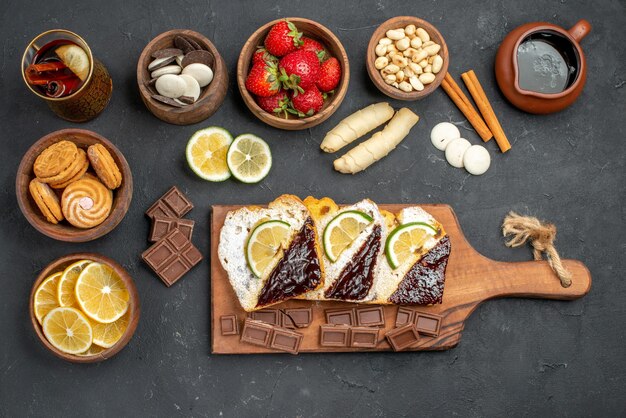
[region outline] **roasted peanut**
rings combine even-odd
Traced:
[[[433,65],[429,64],[424,68],[424,72],[427,73],[431,73],[432,71],[432,66]]]
[[[396,88],[399,88],[399,86],[398,82],[393,82],[391,85]]]
[[[404,29],[400,28],[401,29],[388,30],[386,33],[387,38],[388,38],[395,41],[401,39],[405,37]]]
[[[418,77],[419,81],[423,83],[424,85],[432,83],[435,79],[436,76],[434,74],[430,73],[423,73]]]
[[[418,51],[413,48],[409,47],[409,48],[403,51],[403,55],[406,57],[411,57]]]
[[[405,92],[411,92],[413,89],[412,85],[409,83],[405,81],[403,81],[399,83],[399,89]]]
[[[385,83],[390,85],[394,83],[396,79],[394,74],[386,74],[388,75],[383,75],[383,80],[384,78]]]
[[[430,37],[428,33],[422,28],[417,28],[416,31],[417,36],[423,41],[421,42],[426,42],[430,40]]]
[[[441,47],[441,46],[437,44],[433,44],[422,48],[424,49],[423,50],[427,52],[428,56],[432,56],[437,54],[440,51]]]
[[[439,55],[435,55],[432,64],[432,72],[435,74],[440,73],[438,72],[442,69],[443,63],[443,58]]]
[[[409,68],[417,75],[423,73],[423,70],[421,66],[420,66],[416,63],[411,62],[410,64],[409,62]]]
[[[388,46],[379,44],[379,45],[376,46],[375,51],[375,52],[378,57],[382,57],[386,55],[387,53],[387,47]]]
[[[424,85],[419,81],[418,77],[414,76],[409,78],[409,81],[412,87],[417,91],[421,91],[424,89]]]
[[[428,54],[427,52],[421,49],[418,49],[416,53],[412,56],[412,61],[416,63],[418,63],[426,58],[427,58]]]
[[[395,42],[396,47],[399,51],[403,51],[410,47],[410,40],[406,37],[403,38]]]
[[[389,63],[388,59],[386,57],[380,56],[382,57],[378,57],[375,61],[375,68],[380,70],[387,66]]]
[[[403,69],[405,77],[409,77],[409,78],[415,75],[415,74],[412,69],[408,66],[404,68]]]
[[[379,45],[384,45],[386,46],[391,44],[394,42],[390,39],[385,37],[379,40]]]
[[[419,37],[415,37],[411,39],[410,43],[411,47],[416,49],[422,47],[422,41]]]
[[[390,64],[381,70],[387,74],[393,74],[397,73],[400,69],[399,66],[398,66],[394,64]]]
[[[395,45],[393,44],[391,44],[387,46],[387,52],[388,54],[392,52],[397,52],[397,49]]]
[[[410,35],[415,34],[416,30],[416,26],[412,24],[408,25],[404,28],[405,35],[409,36]]]
[[[423,43],[422,47],[425,47],[430,45],[435,44],[435,42],[431,40],[429,41],[427,41]]]
[[[395,75],[396,75],[396,81],[400,82],[404,81],[405,77],[405,74],[403,70],[399,70]]]
[[[406,67],[408,63],[408,59],[404,57],[400,54],[395,54],[392,58],[392,63],[400,67],[401,68]]]
[[[425,59],[424,59],[417,64],[424,69],[428,64],[427,60]]]

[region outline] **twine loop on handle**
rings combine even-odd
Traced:
[[[546,253],[548,263],[559,278],[563,287],[568,287],[571,285],[572,275],[563,265],[560,257],[554,246],[554,242],[557,230],[555,225],[541,222],[535,217],[522,216],[514,212],[510,212],[503,221],[502,230],[504,236],[510,235],[512,237],[504,244],[509,247],[519,247],[529,241],[533,248],[534,260],[543,260],[542,253]]]

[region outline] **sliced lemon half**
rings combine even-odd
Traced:
[[[217,182],[227,180],[231,175],[226,159],[229,147],[233,141],[232,135],[225,129],[218,127],[209,127],[198,131],[192,136],[188,142],[186,149],[186,157],[189,167],[201,178],[210,181]]]
[[[372,217],[364,212],[351,210],[340,213],[329,222],[324,230],[323,237],[324,250],[327,257],[331,262],[335,262],[344,250],[348,248],[365,228],[373,221]]]
[[[58,304],[64,307],[78,307],[75,295],[75,288],[76,282],[80,274],[91,261],[89,260],[81,260],[70,265],[63,271],[58,284],[57,292]]]
[[[63,272],[57,272],[44,279],[35,292],[34,299],[34,309],[35,317],[41,326],[44,316],[55,308],[60,306],[57,297],[57,289],[59,280]]]
[[[78,303],[83,312],[90,318],[98,322],[107,324],[114,322],[123,316],[128,309],[130,296],[123,281],[110,266],[101,263],[91,262],[80,274],[76,283],[75,294]]]
[[[227,158],[227,164],[233,176],[237,179],[245,183],[257,183],[267,176],[272,166],[272,157],[270,149],[266,142],[257,136],[250,134],[242,134],[235,138],[228,151]]]
[[[429,238],[437,234],[437,229],[428,223],[420,222],[413,222],[405,224],[399,226],[388,236],[385,248],[386,256],[390,266],[394,269],[398,268],[402,263],[420,250]]]
[[[78,77],[83,81],[85,81],[89,73],[89,59],[87,53],[79,46],[71,44],[67,44],[56,48],[55,53],[68,68]]]
[[[264,272],[278,254],[281,249],[285,246],[291,234],[290,224],[286,222],[278,220],[270,220],[259,224],[250,234],[246,247],[246,258],[248,265],[255,276],[261,278]]]
[[[119,341],[128,326],[130,314],[130,308],[124,315],[117,320],[111,323],[104,323],[93,322],[91,323],[93,331],[93,343],[100,347],[109,348]]]
[[[74,354],[82,353],[89,349],[92,343],[92,329],[86,317],[78,309],[67,307],[59,307],[52,310],[44,317],[42,325],[43,332],[48,341],[55,347],[65,353]]]

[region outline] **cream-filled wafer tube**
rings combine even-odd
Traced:
[[[321,149],[330,153],[335,152],[362,136],[391,119],[394,113],[393,109],[387,102],[381,102],[366,107],[352,114],[344,119],[327,134],[321,144]]]
[[[419,117],[407,108],[401,108],[395,115],[383,130],[374,134],[371,138],[360,144],[338,159],[334,161],[334,168],[338,171],[344,173],[350,173],[354,174],[365,169],[375,162],[386,156],[390,152],[407,136],[411,128],[419,121]]]

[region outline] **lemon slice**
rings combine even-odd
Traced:
[[[188,142],[186,150],[186,158],[189,166],[200,178],[210,181],[217,182],[227,180],[231,175],[226,160],[227,154],[229,147],[233,141],[232,136],[229,132],[222,128],[218,127],[210,127],[198,131],[192,136]]]
[[[105,324],[94,322],[91,323],[93,332],[93,343],[101,347],[108,348],[112,347],[116,343],[117,343],[124,333],[128,325],[130,314],[130,310],[126,310],[128,311],[120,318],[114,322]]]
[[[67,67],[78,77],[83,81],[87,79],[89,71],[89,59],[87,53],[79,46],[71,44],[67,44],[59,47],[55,50],[56,54]]]
[[[242,134],[235,138],[228,151],[227,158],[227,164],[233,176],[237,179],[245,183],[257,183],[267,176],[272,166],[272,158],[270,149],[266,142],[254,135],[250,134]]]
[[[252,232],[249,237],[246,247],[246,260],[251,270],[257,277],[261,278],[264,271],[270,265],[281,249],[286,243],[291,234],[290,225],[285,222],[277,220],[271,220],[259,224]]]
[[[110,323],[114,322],[124,315],[128,308],[130,295],[123,281],[115,272],[112,268],[104,264],[91,262],[80,274],[76,283],[75,294],[78,303],[83,312],[90,318],[101,323]]]
[[[385,250],[388,262],[393,269],[395,269],[406,260],[419,251],[428,239],[437,233],[437,229],[429,224],[421,222],[414,222],[401,225],[392,232],[387,239]]]
[[[78,354],[80,356],[92,356],[98,354],[99,354],[105,350],[106,349],[95,344],[92,344],[87,350],[83,352]]]
[[[323,237],[324,248],[326,256],[331,262],[335,262],[343,251],[351,245],[358,236],[374,219],[364,212],[351,210],[340,213],[329,222],[324,230]]]
[[[92,343],[92,329],[88,321],[80,311],[74,308],[66,307],[59,307],[50,311],[43,320],[42,328],[44,334],[49,342],[58,349],[66,353],[72,354],[76,354],[84,352],[89,349]]]
[[[34,296],[34,309],[35,317],[41,326],[44,317],[53,309],[60,306],[57,299],[57,289],[59,280],[63,272],[57,272],[44,279],[37,289]]]
[[[58,296],[58,305],[65,307],[79,307],[75,297],[75,284],[80,274],[91,261],[89,260],[81,260],[68,266],[63,272],[58,283],[57,298]]]

